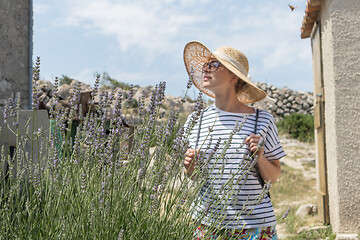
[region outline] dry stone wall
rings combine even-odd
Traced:
[[[314,106],[314,99],[312,93],[294,91],[290,89],[284,88],[279,89],[272,85],[268,85],[262,82],[258,82],[256,85],[267,93],[268,97],[262,101],[252,104],[254,107],[267,110],[273,115],[276,120],[295,112],[305,114],[313,114]],[[90,85],[74,80],[71,84],[65,84],[60,86],[58,90],[58,103],[65,107],[70,106],[70,101],[75,85],[79,85],[81,95],[93,91]],[[53,93],[54,86],[50,82],[44,81],[40,81],[37,90],[41,108],[45,109],[49,109]],[[193,109],[195,103],[190,102],[186,102],[181,106],[181,97],[166,95],[165,97],[164,106],[166,110],[175,107],[182,107],[182,112],[186,113],[190,113]],[[134,88],[134,99],[138,100],[140,96],[144,93],[145,99],[145,104],[150,101],[151,93],[155,88],[151,85],[146,87],[138,87]],[[120,93],[124,95],[126,91],[120,88],[114,89],[100,89],[99,96],[107,92],[110,96],[113,91],[116,97]],[[95,102],[100,101],[100,98],[96,97]]]
[[[268,97],[262,101],[259,102],[252,105],[258,108],[267,110],[274,116],[276,120],[277,120],[292,113],[310,114],[313,115],[314,111],[314,98],[312,93],[308,92],[296,91],[286,88],[277,88],[273,85],[269,85],[263,82],[259,82],[255,84],[261,89],[266,92]]]

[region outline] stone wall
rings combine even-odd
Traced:
[[[27,109],[31,106],[30,97],[31,83],[30,85],[32,62],[31,64],[32,52],[32,0],[1,0],[0,3],[0,83],[0,109],[4,104],[5,100],[9,98],[15,98],[15,93],[20,91],[22,108]]]
[[[300,92],[295,91],[285,88],[280,89],[273,86],[260,82],[256,84],[268,94],[269,97],[260,102],[253,104],[255,107],[267,110],[273,115],[276,120],[295,112],[306,114],[313,114],[313,97],[312,93]],[[59,97],[58,102],[65,107],[70,105],[70,101],[72,94],[75,85],[79,83],[80,89],[80,93],[85,94],[92,90],[91,86],[74,80],[71,84],[65,84],[60,86],[58,90],[58,95]],[[44,81],[40,81],[37,90],[41,108],[45,109],[49,109],[51,100],[53,96],[53,86],[50,82]],[[151,93],[155,88],[152,86],[145,87],[134,87],[134,99],[138,100],[144,90],[146,100],[145,98],[145,103],[149,101]],[[165,97],[164,106],[168,109],[174,106],[180,106],[181,97],[177,97],[166,95]],[[189,113],[193,110],[194,104],[193,102],[185,102],[182,106],[182,112]],[[125,90],[119,88],[112,90],[100,89],[100,92],[109,91],[109,96],[111,91],[115,91],[115,95]],[[99,101],[99,98],[94,100]]]
[[[286,88],[276,88],[275,86],[271,85],[261,82],[257,82],[256,85],[261,89],[267,93],[267,98],[257,103],[253,104],[253,106],[269,111],[274,117],[277,120],[292,113],[310,114],[313,115],[314,111],[314,101],[313,94],[308,92],[296,91]]]

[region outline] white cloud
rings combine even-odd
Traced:
[[[300,42],[294,45],[291,41],[283,40],[275,45],[265,53],[262,62],[265,70],[271,70],[271,69],[284,67],[295,64],[302,64],[311,62],[311,50],[309,49],[308,42]]]
[[[143,85],[155,84],[163,80],[173,83],[168,85],[174,92],[186,85],[186,76],[182,60],[182,49],[189,40],[200,40],[212,50],[224,45],[232,46],[242,51],[250,58],[250,73],[254,76],[254,80],[258,80],[260,75],[263,78],[269,78],[269,82],[283,78],[285,74],[291,76],[293,67],[300,73],[311,70],[311,54],[310,43],[306,40],[300,40],[300,29],[304,12],[305,4],[303,0],[290,0],[295,5],[299,7],[290,12],[287,1],[260,1],[238,0],[224,1],[212,0],[65,0],[60,4],[61,10],[55,10],[56,16],[60,15],[62,19],[53,19],[56,24],[50,27],[58,34],[56,40],[61,41],[65,38],[76,41],[74,47],[81,42],[87,48],[77,49],[80,56],[89,56],[80,58],[83,64],[73,64],[68,72],[80,72],[74,78],[91,84],[95,81],[93,66],[97,65],[98,69],[106,69],[111,76],[122,81]],[[46,5],[35,6],[38,12],[48,11]],[[90,55],[91,50],[104,53]],[[280,71],[283,76],[276,76]],[[282,72],[286,70],[290,72],[289,74]],[[179,81],[185,81],[180,86]],[[104,42],[109,45],[104,46]]]
[[[96,77],[95,76],[96,71],[93,69],[87,68],[85,69],[84,69],[73,77],[75,79],[88,84],[93,85],[94,85]]]
[[[289,63],[289,56],[296,60],[309,60],[309,52],[305,50],[310,47],[300,42],[300,29],[303,13],[299,10],[291,12],[286,3],[282,4],[275,2],[266,2],[259,4],[237,4],[243,8],[235,9],[231,4],[221,3],[217,4],[210,0],[185,0],[177,1],[171,0],[135,1],[122,0],[118,1],[106,0],[68,0],[67,5],[66,16],[63,24],[84,28],[92,34],[100,34],[116,38],[121,50],[126,51],[134,49],[144,52],[143,57],[148,60],[165,53],[174,54],[186,38],[188,40],[198,39],[206,44],[217,46],[226,44],[242,50],[246,53],[263,59],[264,67],[270,69],[277,67],[285,63]],[[215,15],[225,18],[232,13],[228,21],[221,19],[216,19]],[[216,14],[209,10],[219,10]],[[290,45],[289,38],[293,41]]]
[[[224,37],[223,41],[231,42],[232,46],[237,47],[253,57],[258,57],[262,59],[263,67],[263,71],[267,71],[273,69],[300,62],[311,61],[311,54],[310,45],[305,41],[300,39],[300,30],[303,14],[301,11],[290,11],[286,4],[280,4],[277,2],[266,2],[261,5],[251,5],[241,10],[238,17],[234,17],[229,25],[227,31],[236,34]]]
[[[47,4],[43,4],[35,3],[33,5],[33,10],[34,14],[41,14],[45,13],[49,10],[49,6]]]
[[[205,21],[207,17],[201,17],[188,13],[177,8],[179,5],[174,6],[173,2],[169,0],[147,2],[141,1],[121,1],[113,2],[109,0],[95,0],[89,1],[80,0],[76,1],[68,1],[67,15],[63,23],[69,25],[86,28],[90,32],[102,34],[108,36],[115,36],[122,51],[126,51],[133,47],[141,48],[146,50],[151,54],[167,53],[172,52],[173,47],[181,34],[194,22]]]

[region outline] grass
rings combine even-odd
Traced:
[[[277,200],[282,200],[286,199],[286,201],[291,202],[295,202],[299,200],[299,199],[303,199],[314,194],[316,183],[316,179],[309,180],[304,177],[301,171],[292,168],[286,165],[282,166],[282,170],[280,178],[271,188],[271,195],[274,196],[273,200],[275,207],[278,203]]]
[[[289,240],[298,240],[321,239],[334,240],[336,239],[336,235],[332,232],[332,230],[331,226],[326,227],[328,228],[314,229],[310,230],[301,232],[299,235],[290,237],[289,236]]]
[[[326,228],[299,231],[306,226],[322,226],[321,218],[317,215],[312,215],[302,218],[296,215],[296,211],[300,205],[307,203],[316,203],[316,179],[311,179],[305,178],[303,174],[300,170],[294,169],[286,165],[282,165],[282,172],[279,181],[274,184],[271,188],[271,195],[273,204],[276,212],[278,225],[283,227],[288,235],[287,239],[295,240],[296,239],[335,239],[335,235],[333,234],[330,226]],[[287,216],[284,218],[285,212],[288,212]],[[288,210],[290,206],[290,210]]]

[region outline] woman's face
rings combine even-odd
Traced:
[[[211,59],[206,63],[204,64],[203,69],[203,87],[214,92],[214,94],[226,93],[230,90],[235,90],[235,84],[237,80],[237,79],[236,75],[231,72],[218,61],[215,59]]]

